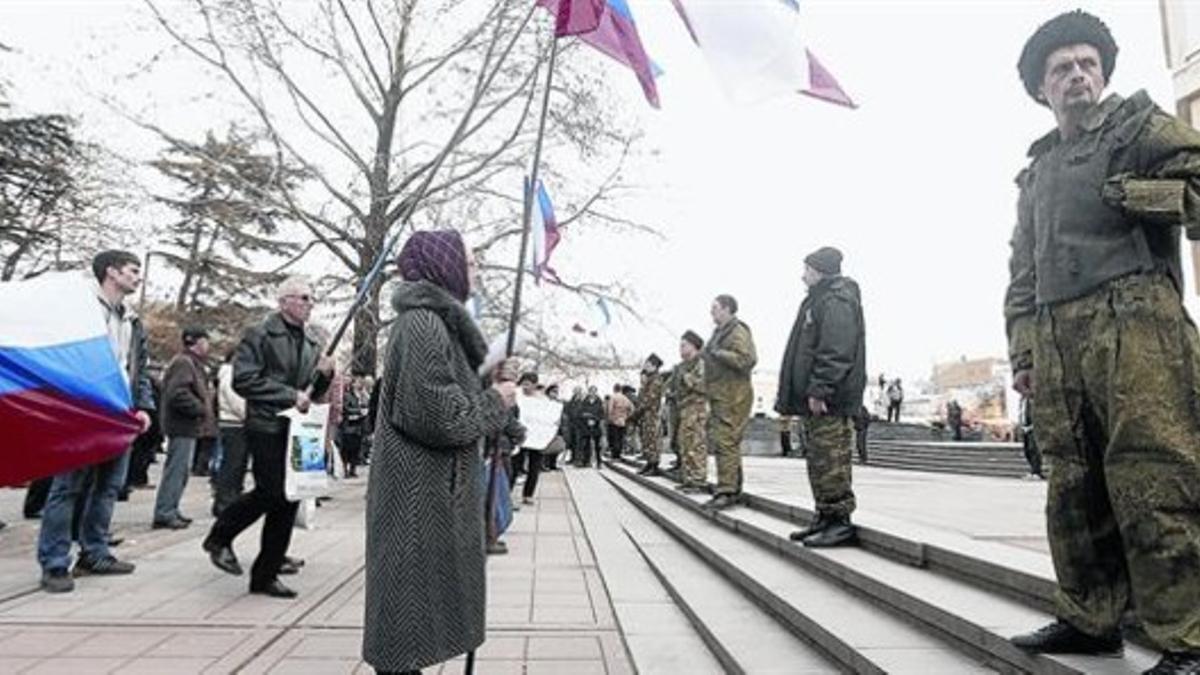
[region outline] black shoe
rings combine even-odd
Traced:
[[[195,521],[193,520],[195,519],[181,515],[177,515],[177,519],[185,523],[190,524]]]
[[[290,599],[297,597],[297,591],[283,585],[278,579],[274,579],[264,584],[259,584],[251,585],[250,590],[250,594],[260,594],[275,598]]]
[[[293,566],[297,568],[297,569],[302,568],[306,565],[306,561],[302,558],[297,558],[290,556],[284,555],[284,562]]]
[[[809,548],[829,548],[852,544],[857,541],[857,528],[851,524],[848,518],[830,518],[825,527],[803,539],[802,543]]]
[[[649,475],[653,472],[657,470],[657,467],[647,462],[637,473],[637,475],[644,476]]]
[[[487,544],[486,551],[486,555],[506,555],[508,551],[506,543],[501,541],[497,541],[492,543]]]
[[[119,560],[113,556],[109,555],[95,560],[82,556],[76,562],[73,572],[76,577],[92,575],[127,575],[133,573],[137,567],[132,563]]]
[[[295,575],[299,573],[301,565],[297,565],[295,561],[286,557],[280,567],[278,574],[281,575]]]
[[[1200,652],[1165,652],[1159,662],[1152,668],[1143,672],[1143,675],[1200,675]]]
[[[722,510],[736,505],[739,501],[738,495],[732,494],[717,494],[710,500],[704,504],[704,508],[715,510]]]
[[[227,573],[235,576],[239,576],[243,574],[243,570],[238,561],[235,554],[230,546],[226,545],[221,545],[207,537],[202,543],[202,548],[209,554],[210,560],[217,568]]]
[[[825,513],[819,512],[816,515],[805,528],[793,532],[789,534],[789,540],[798,542],[825,529],[831,523]]]
[[[156,530],[161,529],[179,530],[188,528],[190,523],[191,522],[179,517],[168,521],[159,521],[157,520],[152,523],[152,529]]]
[[[66,569],[57,568],[44,571],[40,583],[40,587],[47,592],[52,593],[65,593],[74,591],[75,584],[73,579]]]
[[[1084,633],[1065,621],[1058,618],[1056,621],[1032,632],[1011,638],[1010,642],[1019,648],[1033,653],[1056,654],[1079,654],[1105,656],[1120,656],[1123,652],[1122,636],[1117,632],[1098,637]]]

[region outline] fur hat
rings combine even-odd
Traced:
[[[704,341],[698,334],[691,330],[688,330],[682,335],[681,340],[689,342],[698,350],[703,348]]]
[[[1018,70],[1027,94],[1043,105],[1048,105],[1040,96],[1039,91],[1044,79],[1046,60],[1051,53],[1060,48],[1077,44],[1089,44],[1096,48],[1100,55],[1103,74],[1106,84],[1110,81],[1115,65],[1118,47],[1108,27],[1096,16],[1078,9],[1057,16],[1041,25],[1027,41],[1022,51],[1018,64]]]

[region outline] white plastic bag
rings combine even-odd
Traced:
[[[329,404],[315,404],[310,406],[308,413],[300,413],[295,407],[279,414],[289,419],[288,445],[285,457],[285,496],[290,502],[311,499],[327,494],[329,490],[327,471],[325,442],[329,411]]]

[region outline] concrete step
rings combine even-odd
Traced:
[[[1027,469],[1015,467],[997,466],[968,466],[943,463],[923,462],[885,457],[869,457],[868,465],[883,468],[940,473],[991,477],[1012,479],[1021,478],[1027,475]]]
[[[654,525],[656,532],[648,536],[638,533],[636,528],[627,529],[628,535],[680,608],[692,623],[728,674],[811,674],[828,673],[838,668],[814,647],[796,637],[763,608],[755,603],[736,586],[692,553],[679,542]]]
[[[1081,657],[1032,657],[1010,645],[1007,636],[1048,623],[1053,617],[1034,603],[1026,603],[996,591],[993,584],[974,584],[969,577],[945,575],[872,551],[870,547],[814,551],[789,541],[787,535],[797,524],[790,519],[756,508],[736,508],[714,514],[701,510],[702,499],[679,494],[666,480],[627,477],[645,491],[654,494],[661,502],[655,506],[643,501],[642,508],[662,509],[662,501],[691,512],[695,518],[707,519],[810,572],[848,588],[929,634],[951,641],[963,652],[1004,671],[1044,673],[1137,673],[1153,664],[1154,654],[1130,645],[1123,659],[1101,659]],[[889,551],[897,549],[893,541]]]
[[[623,471],[605,473],[605,477],[650,518],[684,544],[715,571],[735,584],[758,604],[768,608],[777,620],[798,636],[811,642],[842,668],[857,673],[974,673],[995,672],[982,652],[966,653],[938,636],[879,608],[875,600],[853,593],[839,583],[773,552],[750,544],[745,537],[717,523],[703,513],[666,496]]]

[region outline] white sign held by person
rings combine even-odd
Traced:
[[[519,395],[517,401],[520,413],[520,421],[525,427],[527,432],[526,439],[522,446],[537,450],[546,450],[557,435],[563,407],[562,403],[545,398]]]
[[[289,419],[288,445],[285,457],[285,497],[290,501],[313,499],[328,493],[328,477],[326,471],[326,452],[325,443],[329,412],[329,404],[312,404],[307,413],[300,413],[295,407],[279,414]]]

